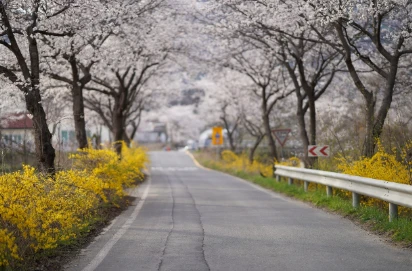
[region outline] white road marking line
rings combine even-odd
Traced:
[[[211,170],[201,165],[196,159],[193,155],[193,154],[188,151],[186,151],[186,153],[193,161],[197,167],[205,170]]]
[[[132,214],[126,221],[122,226],[104,246],[94,258],[82,271],[93,271],[97,268],[107,255],[112,248],[119,240],[130,227],[133,222],[137,217],[148,195],[151,184],[151,178],[149,177],[148,183],[139,202],[134,209]]]
[[[273,198],[280,199],[289,202],[294,203],[298,203],[299,201],[294,200],[284,195],[274,191],[262,187],[249,181],[243,179],[229,174],[221,171],[215,170],[210,169],[203,166],[202,166],[190,152],[186,152],[187,155],[192,158],[193,162],[200,168],[210,171],[212,171],[226,175],[234,178],[237,180],[242,182],[255,189],[265,193],[266,194],[267,194]]]
[[[151,170],[154,171],[195,171],[199,169],[196,167],[152,167]]]

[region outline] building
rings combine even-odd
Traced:
[[[1,144],[3,147],[14,148],[26,148],[30,149],[34,148],[34,131],[33,122],[29,115],[22,113],[17,114],[12,114],[5,118],[0,119],[0,126]]]
[[[32,152],[34,151],[34,132],[33,121],[29,116],[29,114],[20,113],[9,115],[0,119],[0,128],[1,148],[8,148],[26,150]],[[76,151],[78,147],[74,126],[73,119],[71,118],[64,118],[55,123],[49,123],[49,130],[53,135],[53,145],[56,151]],[[100,125],[87,125],[86,130],[87,136],[92,142],[96,141],[100,143],[105,143],[110,141],[110,132],[107,127]]]
[[[149,123],[145,123],[141,126],[134,139],[135,140],[140,143],[166,143],[168,139],[167,129],[166,124],[158,122],[147,122]]]

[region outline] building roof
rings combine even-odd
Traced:
[[[17,114],[14,114],[7,117],[2,117],[0,120],[0,128],[3,129],[33,129],[33,120],[28,117],[27,114],[21,113]]]

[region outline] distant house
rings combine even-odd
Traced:
[[[162,123],[154,122],[149,122],[143,129],[138,131],[135,136],[134,140],[137,140],[137,142],[142,143],[164,143],[168,140],[166,124]],[[146,125],[142,125],[140,126],[144,126]]]
[[[72,119],[67,119],[60,122],[54,128],[53,142],[54,146],[56,150],[67,151],[76,151],[78,147],[78,143],[76,138],[76,134],[74,126]],[[94,147],[96,147],[96,144],[105,143],[110,141],[110,132],[107,127],[92,125],[86,125],[86,137],[90,140]],[[49,129],[52,131],[53,129]]]
[[[34,132],[33,121],[28,115],[23,113],[14,114],[4,117],[0,119],[0,132],[1,142],[3,146],[10,147],[22,147],[33,146],[34,142]]]
[[[34,131],[33,120],[29,117],[30,115],[22,113],[15,114],[11,114],[0,118],[0,148],[26,149],[24,150],[34,151]],[[53,136],[52,140],[54,148],[58,151],[75,151],[78,147],[74,125],[72,118],[63,118],[55,123],[50,122],[48,127]],[[107,127],[100,125],[95,125],[87,125],[86,130],[87,137],[94,143],[98,137],[98,143],[105,143],[111,141],[110,136],[110,132]]]

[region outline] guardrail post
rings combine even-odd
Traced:
[[[292,185],[293,183],[293,179],[292,178],[288,178],[288,185]]]
[[[308,190],[309,182],[305,181],[304,182],[304,191],[307,192]]]
[[[391,203],[389,203],[389,221],[392,222],[393,222],[393,221],[398,219],[398,205]]]
[[[327,197],[329,197],[333,196],[333,191],[331,186],[326,186],[326,189]]]
[[[352,205],[354,208],[358,208],[360,205],[360,195],[358,193],[352,192]]]
[[[276,175],[276,181],[279,182],[280,182],[280,175]]]

